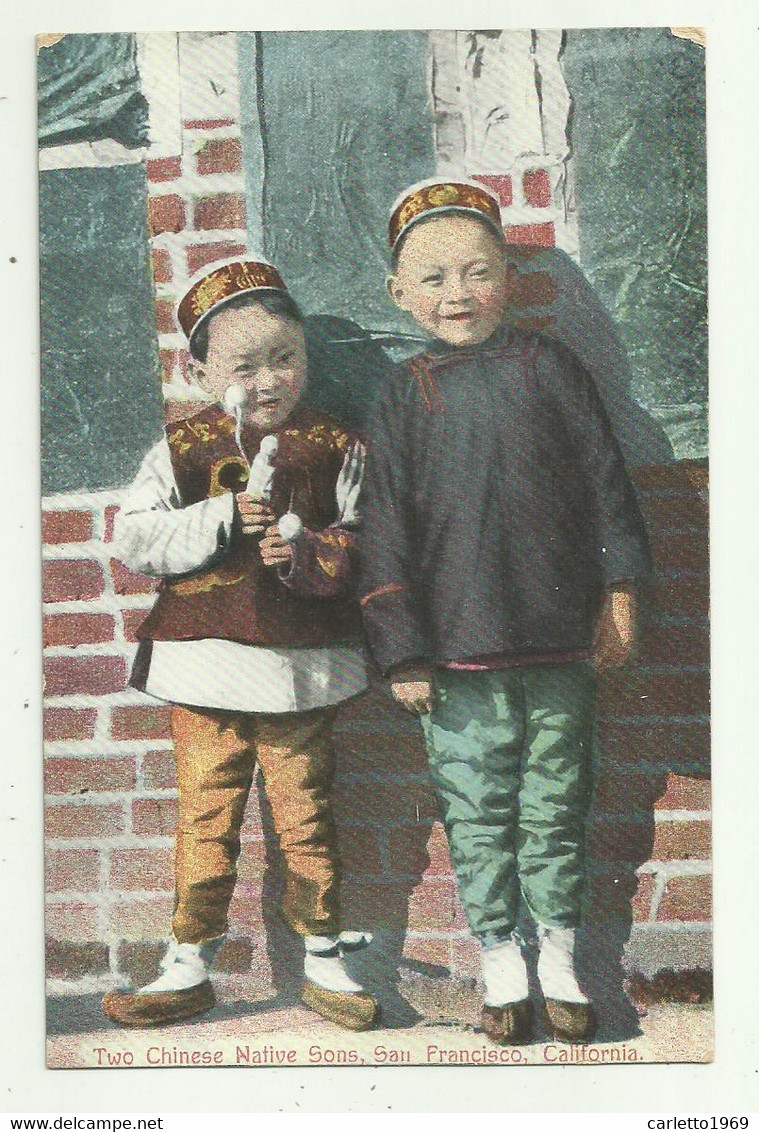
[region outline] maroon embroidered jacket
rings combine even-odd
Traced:
[[[262,565],[257,538],[242,535],[236,523],[229,547],[209,569],[165,579],[154,607],[137,634],[141,640],[186,640],[214,638],[267,647],[324,647],[359,635],[360,625],[349,573],[355,537],[352,531],[337,527],[329,529],[337,520],[336,484],[346,455],[356,439],[338,422],[322,413],[300,409],[275,433],[279,441],[271,504],[277,518],[289,510],[295,511],[305,525],[304,544],[292,574],[284,580],[276,569]],[[184,507],[229,491],[244,491],[250,468],[236,445],[234,420],[215,405],[184,421],[166,427],[176,484]],[[242,433],[243,449],[251,460],[258,452],[263,433],[249,426]],[[301,584],[303,569],[296,566],[299,558],[307,559],[311,578],[308,585]]]

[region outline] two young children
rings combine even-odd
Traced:
[[[483,1028],[497,1042],[527,1041],[533,1028],[526,969],[516,925],[520,891],[539,928],[538,972],[551,1026],[559,1038],[585,1039],[593,1032],[594,1014],[574,975],[574,933],[580,919],[596,664],[624,664],[635,636],[635,584],[649,572],[647,543],[635,497],[597,392],[575,357],[554,342],[508,329],[506,257],[498,204],[481,186],[435,181],[406,192],[392,212],[390,295],[433,339],[426,352],[400,367],[374,412],[362,497],[360,592],[368,643],[401,706],[420,714],[462,901],[483,953]],[[368,936],[342,930],[338,905],[338,864],[329,799],[333,760],[328,734],[338,703],[362,690],[365,681],[351,592],[363,452],[357,440],[335,422],[302,408],[307,363],[297,310],[272,266],[242,262],[218,267],[193,286],[178,308],[200,383],[221,403],[167,429],[167,437],[149,455],[121,510],[119,534],[126,564],[167,579],[142,634],[133,683],[175,705],[172,716],[180,795],[174,933],[160,979],[136,993],[112,992],[103,1002],[108,1015],[126,1025],[151,1025],[197,1014],[214,1004],[208,971],[225,932],[244,807],[257,758],[288,867],[284,917],[305,939],[305,1003],[343,1025],[365,1029],[377,1019],[378,1004],[347,972],[343,956]],[[274,435],[278,446],[271,470],[251,491],[250,464]]]

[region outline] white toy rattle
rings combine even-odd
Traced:
[[[248,400],[248,392],[241,383],[232,383],[226,389],[223,398],[223,407],[230,415],[234,416],[236,424],[235,435],[236,444],[244,459],[248,462],[247,456],[243,448],[241,435],[243,419],[243,410]]]
[[[263,437],[257,455],[250,464],[250,473],[246,489],[248,494],[266,503],[270,503],[275,469],[272,462],[279,449],[278,437],[270,434]],[[223,405],[226,411],[235,417],[236,424],[235,437],[238,448],[248,463],[247,457],[242,445],[241,436],[243,410],[248,401],[248,392],[241,383],[232,383],[227,388],[223,397]],[[288,511],[278,521],[278,527],[281,537],[290,542],[294,542],[303,531],[303,522],[293,511]]]
[[[277,453],[279,446],[278,437],[271,435],[265,435],[261,441],[259,451],[250,466],[250,473],[246,489],[248,494],[270,504],[275,470],[272,462]]]

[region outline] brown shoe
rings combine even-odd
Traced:
[[[209,1011],[215,1004],[215,996],[209,980],[187,989],[168,992],[143,994],[114,991],[107,993],[102,1002],[104,1013],[112,1020],[123,1026],[133,1028],[148,1028],[162,1026],[186,1020]]]
[[[531,1038],[533,1030],[534,1013],[532,1004],[529,998],[515,1003],[510,1003],[500,1007],[483,1005],[481,1016],[481,1025],[488,1038],[495,1043],[500,1045],[523,1044]]]
[[[302,995],[302,1002],[321,1016],[345,1028],[357,1031],[370,1030],[380,1017],[380,1008],[375,998],[367,993],[346,993],[329,991],[306,979]]]
[[[594,1009],[589,1003],[565,1002],[549,998],[545,998],[546,1013],[554,1038],[559,1041],[570,1042],[580,1042],[590,1040],[595,1032],[597,1021]]]

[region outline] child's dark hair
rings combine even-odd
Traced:
[[[265,290],[241,293],[222,305],[201,323],[193,335],[190,346],[190,353],[195,360],[204,364],[207,359],[209,336],[209,326],[216,314],[226,310],[255,306],[259,306],[269,313],[298,324],[302,324],[303,317],[294,299],[286,292],[275,290]]]
[[[396,273],[401,252],[409,233],[418,227],[449,216],[463,216],[479,222],[507,249],[506,239],[502,229],[497,229],[495,225],[482,214],[474,210],[463,210],[459,208],[442,209],[422,216],[407,226],[400,236],[391,252],[390,268],[392,275]]]

